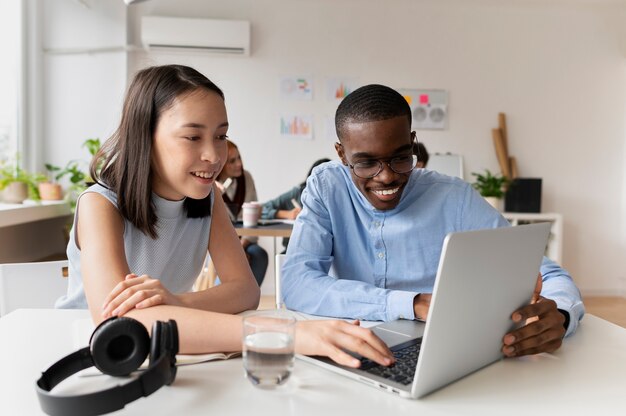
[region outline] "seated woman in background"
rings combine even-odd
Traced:
[[[306,180],[310,175],[315,167],[323,163],[331,161],[327,157],[314,162],[309,171],[304,181],[298,185],[293,187],[288,191],[271,200],[264,203],[261,216],[264,219],[285,219],[294,220],[301,211],[301,195],[306,185]],[[289,239],[284,237],[283,242],[284,249],[282,255],[286,252]]]
[[[257,194],[253,178],[249,172],[243,169],[242,159],[237,146],[231,141],[227,139],[228,154],[226,162],[218,176],[216,184],[222,192],[222,197],[228,209],[231,221],[238,221],[242,220],[242,206],[244,202],[257,201]],[[257,244],[258,238],[254,237],[244,237],[240,239],[255,278],[259,286],[262,284],[268,265],[268,255],[266,251]]]
[[[298,185],[293,187],[288,191],[271,200],[264,203],[262,213],[262,218],[267,219],[295,219],[301,210],[301,195],[306,185],[306,180],[310,175],[314,168],[323,163],[331,161],[327,157],[314,162],[309,171],[304,181]]]
[[[413,152],[417,157],[417,161],[416,168],[426,168],[429,158],[429,154],[423,143],[415,141],[413,144]]]

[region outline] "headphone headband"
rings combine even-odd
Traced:
[[[108,335],[104,331],[115,331],[114,324],[118,329],[123,324],[125,330],[130,326],[138,325],[147,333],[143,325],[131,318],[117,318],[115,322],[105,325],[109,320],[105,321],[97,327],[90,341],[90,347],[83,348],[63,358],[44,371],[36,383],[36,390],[42,410],[50,415],[78,416],[87,415],[98,415],[122,409],[127,404],[139,398],[148,396],[164,385],[169,385],[175,380],[176,372],[175,357],[178,350],[178,334],[176,322],[171,320],[166,323],[158,321],[153,325],[153,332],[160,332],[159,341],[153,335],[152,344],[159,345],[156,358],[154,350],[151,354],[149,367],[135,379],[127,383],[93,393],[70,396],[52,395],[51,390],[61,382],[77,372],[95,365],[102,370],[94,360],[94,355],[102,353],[96,349],[109,347],[110,344],[101,345],[91,343],[96,338]],[[147,354],[138,358],[139,363],[131,372],[137,369],[140,364],[144,361]],[[137,348],[133,345],[123,347],[148,351],[148,347]],[[124,336],[120,339],[133,341],[135,337]],[[161,326],[159,331],[154,330],[156,325]],[[107,363],[113,368],[115,363]],[[115,342],[120,342],[118,337]]]

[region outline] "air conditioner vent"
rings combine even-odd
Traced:
[[[151,16],[143,16],[142,21],[141,36],[144,47],[148,49],[160,48],[204,51],[214,53],[249,55],[250,51],[250,21],[224,20],[193,18],[182,18]]]

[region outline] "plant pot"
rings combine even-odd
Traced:
[[[500,211],[502,211],[502,200],[501,198],[491,197],[484,197],[485,200],[493,207],[497,210]]]
[[[22,203],[28,196],[28,189],[26,184],[22,182],[12,182],[6,186],[3,192],[3,198],[5,202],[10,203]]]
[[[41,200],[60,200],[63,198],[61,185],[56,183],[43,182],[38,185],[39,192]]]

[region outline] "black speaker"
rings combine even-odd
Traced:
[[[537,213],[541,212],[541,204],[542,182],[542,178],[516,178],[510,183],[505,196],[505,212],[514,212]]]

